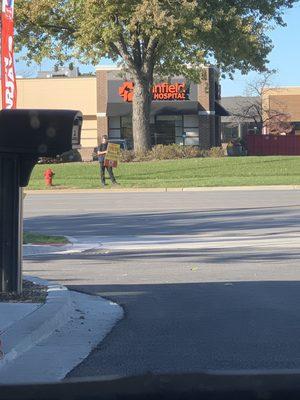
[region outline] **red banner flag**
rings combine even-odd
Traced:
[[[17,96],[16,77],[14,63],[14,0],[2,0],[1,31],[1,55],[2,71],[1,75],[2,91],[2,109],[12,109],[16,108],[17,102]]]

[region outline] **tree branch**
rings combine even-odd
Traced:
[[[147,48],[146,48],[143,62],[143,66],[144,72],[148,75],[153,75],[153,72],[156,61],[155,52],[158,46],[159,42],[159,38],[157,36],[153,36],[149,39],[148,43]]]
[[[129,68],[136,72],[136,67],[134,58],[130,53],[127,47],[124,37],[122,33],[120,33],[118,42],[115,42],[114,45],[116,48],[118,52],[125,62]],[[114,15],[114,21],[117,26],[123,31],[123,28],[119,21],[119,17],[116,13],[116,15]]]
[[[128,67],[134,71],[136,71],[136,67],[134,61],[134,60],[128,50],[123,37],[120,34],[119,41],[114,43],[118,51],[118,52],[128,66]]]
[[[62,26],[51,24],[41,24],[40,26],[43,28],[57,30],[55,31],[59,31],[63,30],[69,32],[70,34],[74,34],[76,31],[75,29],[69,26]]]
[[[134,41],[133,48],[133,57],[135,64],[139,67],[137,68],[141,68],[142,64],[142,59],[141,44],[138,38]]]

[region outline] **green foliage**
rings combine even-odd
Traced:
[[[206,156],[208,157],[217,158],[224,157],[225,155],[225,153],[223,147],[212,147],[211,149],[207,151]]]
[[[68,244],[69,242],[67,238],[63,236],[51,236],[43,234],[34,233],[30,232],[24,232],[23,237],[23,243],[26,244],[49,244],[53,245],[58,244]]]
[[[82,161],[82,159],[81,155],[78,150],[74,149],[76,150],[71,150],[60,155],[54,158],[44,157],[42,157],[40,158],[38,163],[41,164],[54,164],[72,162],[78,162]]]
[[[132,162],[134,160],[135,156],[135,154],[133,150],[123,150],[125,151],[121,151],[120,161],[123,162]]]
[[[163,160],[174,159],[187,158],[198,157],[202,156],[201,150],[199,148],[195,148],[191,146],[182,146],[174,144],[173,144],[165,146],[163,145],[158,145],[153,147],[149,153],[149,158],[153,160]]]
[[[169,145],[158,145],[154,146],[151,150],[144,152],[122,151],[121,156],[121,162],[131,162],[148,161],[169,160],[189,158],[210,157],[216,158],[225,156],[224,149],[221,147],[214,147],[209,150],[203,150],[196,146],[185,146],[174,144]]]
[[[129,77],[135,84],[133,103],[133,133],[135,149],[142,151],[148,150],[150,146],[150,90],[155,76],[183,75],[195,82],[199,82],[203,71],[203,65],[212,63],[220,67],[221,72],[230,74],[238,68],[243,74],[253,70],[266,71],[267,58],[273,46],[267,32],[276,24],[284,25],[282,15],[285,9],[293,6],[299,0],[16,0],[16,44],[19,51],[23,50],[27,60],[34,60],[39,64],[44,57],[56,60],[61,63],[74,58],[84,63],[98,64],[103,57],[107,57],[122,64]],[[144,120],[143,124],[136,123]]]
[[[97,64],[102,57],[108,57],[114,61],[121,60],[134,77],[153,76],[153,72],[160,74],[184,74],[198,81],[200,67],[205,61],[214,62],[228,73],[238,69],[245,73],[252,69],[263,71],[272,45],[267,33],[274,24],[284,25],[282,15],[285,9],[292,7],[297,0],[170,0],[16,0],[16,19],[17,29],[16,42],[19,50],[26,48],[26,58],[39,62],[46,57],[62,61],[75,57],[83,62]]]
[[[76,150],[71,150],[67,152],[64,153],[58,157],[59,161],[60,162],[64,163],[69,162],[78,162],[82,161],[81,155],[78,150],[74,149]]]

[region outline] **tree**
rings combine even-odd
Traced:
[[[263,74],[257,79],[247,84],[246,97],[242,98],[240,102],[238,100],[235,108],[231,114],[237,124],[252,121],[257,130],[257,133],[262,133],[263,128],[267,129],[269,133],[278,134],[283,132],[290,133],[293,131],[293,127],[290,121],[290,116],[286,109],[286,105],[276,98],[271,105],[266,100],[268,96],[276,87],[273,83],[273,78],[276,72],[277,71],[270,71]]]
[[[134,83],[133,114],[133,130],[135,149],[144,151],[150,147],[150,126],[151,88],[155,74],[166,76],[182,74],[195,82],[199,81],[202,64],[207,63],[214,63],[225,73],[232,74],[237,68],[246,74],[249,70],[266,71],[267,57],[272,48],[272,43],[266,32],[270,26],[276,24],[284,26],[282,16],[285,8],[290,8],[298,0],[103,0],[16,0],[16,24],[17,28],[16,43],[19,50],[25,48],[28,59],[40,62],[44,57],[62,61],[74,58],[83,62],[97,64],[102,57],[108,57],[113,61],[122,63]]]

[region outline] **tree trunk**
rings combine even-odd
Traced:
[[[151,82],[146,79],[135,79],[134,84],[135,84],[134,89],[133,103],[132,105],[133,109],[132,122],[133,126],[133,130],[134,148],[136,152],[145,152],[151,148],[151,139],[150,122],[151,100]]]

